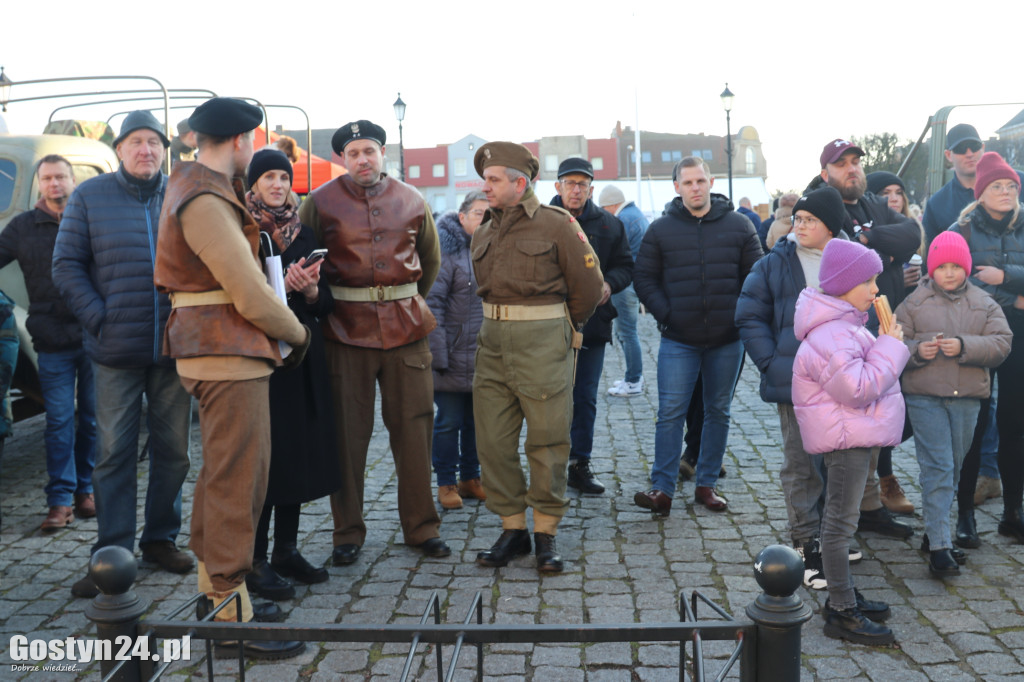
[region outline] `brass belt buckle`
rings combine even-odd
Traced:
[[[385,293],[383,285],[377,285],[376,290],[377,288],[377,302],[385,302]]]

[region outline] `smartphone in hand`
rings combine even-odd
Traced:
[[[312,251],[305,261],[303,267],[306,268],[322,260],[326,257],[328,251],[325,247],[321,249],[316,249]]]

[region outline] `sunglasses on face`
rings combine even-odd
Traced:
[[[974,141],[965,141],[957,144],[951,151],[955,154],[961,155],[965,154],[969,151],[973,153],[981,149],[982,145],[981,143]]]

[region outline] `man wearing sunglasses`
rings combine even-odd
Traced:
[[[941,232],[946,230],[957,220],[962,209],[974,200],[974,189],[976,178],[976,166],[986,149],[975,127],[962,123],[954,126],[947,131],[945,157],[954,169],[954,177],[928,199],[923,217],[923,224],[928,245]],[[1021,185],[1024,186],[1024,176],[1021,176]]]

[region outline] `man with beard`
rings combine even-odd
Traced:
[[[198,560],[198,589],[216,606],[238,592],[241,605],[232,602],[214,618],[227,621],[236,620],[235,609],[241,607],[243,622],[255,619],[244,578],[251,569],[255,533],[267,488],[270,455],[269,380],[275,366],[282,364],[278,338],[294,347],[283,363],[289,366],[300,363],[310,340],[308,331],[268,284],[259,262],[259,228],[245,206],[239,184],[253,153],[253,130],[262,120],[262,110],[239,99],[212,98],[197,108],[188,120],[202,151],[199,162],[181,162],[169,182],[161,218],[154,279],[159,289],[171,296],[172,306],[164,340],[167,354],[175,359],[182,386],[198,400],[204,457],[194,492],[190,545]],[[255,658],[279,659],[299,655],[305,648],[304,642],[246,641],[245,654]],[[217,655],[237,655],[238,641],[216,643]]]
[[[602,494],[605,488],[591,470],[591,461],[598,386],[603,367],[606,344],[611,341],[612,321],[617,314],[614,306],[609,302],[610,296],[623,290],[632,280],[633,261],[622,221],[592,202],[594,172],[590,162],[582,158],[568,158],[559,165],[556,186],[557,195],[550,205],[563,208],[576,218],[597,256],[604,278],[601,298],[595,311],[582,330],[583,344],[578,353],[573,394],[573,411],[567,485],[585,494]]]
[[[431,444],[434,416],[432,362],[427,336],[438,324],[424,301],[440,269],[440,243],[431,211],[416,189],[382,172],[386,135],[383,128],[365,119],[347,123],[333,134],[332,146],[349,172],[316,189],[303,202],[298,213],[303,224],[310,226],[328,252],[322,271],[330,284],[335,304],[324,325],[328,369],[331,377],[343,482],[342,489],[331,496],[334,525],[332,560],[335,566],[355,563],[367,534],[363,511],[366,456],[373,430],[376,384],[380,385],[383,422],[387,428],[398,481],[398,508],[404,542],[429,557],[447,557],[452,551],[439,536],[440,517],[434,504],[431,483]]]
[[[893,310],[903,300],[906,291],[902,267],[920,246],[920,230],[915,221],[892,210],[885,199],[866,192],[867,182],[861,163],[865,151],[848,140],[836,139],[825,145],[820,156],[821,169],[820,176],[826,183],[839,191],[847,211],[843,228],[849,237],[876,251],[882,260],[883,270],[876,280],[880,295],[886,295]],[[875,448],[861,506],[859,529],[904,539],[914,534],[911,526],[897,520],[882,504],[880,487],[876,472],[879,454]],[[867,327],[877,335],[879,323],[872,308]]]

